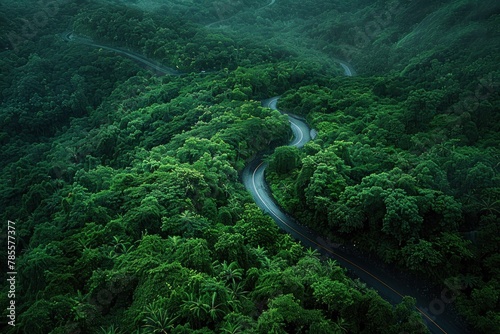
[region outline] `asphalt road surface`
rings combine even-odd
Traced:
[[[265,179],[265,172],[267,165],[259,155],[245,167],[242,176],[242,180],[246,188],[251,194],[257,205],[265,212],[270,215],[280,228],[290,234],[304,245],[316,249],[322,254],[335,260],[341,265],[346,268],[351,276],[360,278],[364,283],[378,291],[381,296],[393,305],[401,302],[404,295],[416,298],[417,302],[417,309],[431,332],[435,334],[454,334],[469,333],[466,329],[454,323],[455,314],[449,305],[453,298],[450,292],[459,288],[443,286],[442,291],[422,293],[421,291],[426,291],[425,285],[410,284],[400,276],[383,270],[380,265],[356,251],[355,246],[335,244],[325,239],[319,234],[300,224],[296,220],[281,209],[274,199]],[[289,146],[303,147],[310,139],[310,128],[305,122],[295,117],[288,115],[294,137]],[[279,97],[275,97],[262,101],[262,106],[277,110],[277,104]],[[341,63],[347,76],[351,76],[353,72],[347,64]]]
[[[265,171],[267,164],[258,156],[245,167],[242,176],[243,183],[252,196],[259,207],[271,216],[280,228],[289,233],[307,247],[315,248],[322,254],[336,260],[339,264],[348,269],[349,274],[359,278],[369,286],[378,291],[380,295],[392,304],[398,304],[404,296],[411,296],[417,299],[417,308],[431,332],[435,334],[455,334],[468,333],[465,328],[454,322],[455,315],[450,306],[453,299],[450,291],[459,289],[444,285],[438,292],[422,293],[425,289],[425,285],[409,284],[394,272],[390,273],[368,257],[360,253],[351,245],[342,245],[333,243],[324,238],[319,234],[300,224],[280,208],[275,201],[265,180]],[[104,49],[119,53],[140,62],[159,74],[170,75],[178,75],[181,73],[174,69],[166,67],[143,56],[130,51],[95,43],[90,39],[76,35],[71,32],[62,33],[63,39],[69,42],[74,42]],[[303,120],[288,114],[289,120],[294,137],[290,144],[299,148],[303,147],[311,139],[309,126]],[[277,110],[278,96],[262,101],[263,106]],[[349,64],[339,61],[346,76],[352,76],[354,72]]]

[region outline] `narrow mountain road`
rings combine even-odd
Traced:
[[[265,171],[267,167],[261,156],[256,156],[245,168],[242,174],[242,181],[258,206],[273,218],[280,228],[290,234],[304,245],[316,249],[322,254],[334,259],[342,266],[348,269],[352,276],[358,277],[369,286],[377,290],[382,297],[394,305],[401,302],[404,296],[411,296],[417,299],[417,307],[430,331],[435,334],[455,334],[468,333],[465,329],[453,323],[454,315],[443,300],[442,295],[437,295],[433,299],[418,292],[416,286],[410,286],[402,279],[386,272],[376,263],[360,255],[353,246],[346,246],[332,243],[324,239],[321,235],[298,223],[295,219],[284,212],[276,202],[265,180]],[[305,122],[289,115],[288,116],[294,136],[290,146],[303,147],[310,139],[310,128]],[[262,101],[262,106],[277,110],[278,96]],[[345,75],[351,76],[353,71],[347,63],[340,63],[344,69]],[[450,301],[445,297],[445,301]]]
[[[108,46],[96,43],[91,39],[83,37],[77,35],[72,32],[66,32],[61,35],[64,40],[68,42],[73,42],[111,51],[127,56],[127,57],[139,62],[151,69],[154,73],[161,75],[181,75],[182,73],[172,68],[164,66],[159,63],[149,59],[141,55],[128,50]]]
[[[242,176],[243,183],[254,199],[257,205],[272,217],[280,228],[289,233],[307,247],[315,248],[322,254],[335,260],[342,266],[348,269],[352,276],[358,277],[369,286],[378,291],[381,296],[392,304],[400,303],[404,296],[411,296],[417,299],[417,307],[432,334],[457,334],[468,333],[465,329],[453,323],[454,315],[446,303],[450,298],[442,293],[431,297],[425,296],[418,292],[415,285],[410,286],[402,279],[390,274],[370,259],[361,255],[351,246],[332,243],[325,239],[321,235],[302,225],[283,211],[274,199],[265,179],[265,170],[267,165],[262,159],[259,155],[245,167]],[[90,39],[78,36],[70,32],[62,33],[62,38],[68,42],[75,42],[116,52],[138,61],[160,74],[179,75],[178,71],[164,66],[135,53],[125,50],[95,43]],[[287,115],[295,138],[288,144],[300,148],[311,140],[309,126],[302,120],[291,115]],[[278,96],[262,101],[262,106],[277,109]],[[354,72],[348,63],[339,61],[346,76],[352,76]]]

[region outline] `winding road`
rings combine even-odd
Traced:
[[[436,295],[434,299],[419,293],[414,286],[410,287],[401,279],[383,270],[377,264],[353,251],[352,247],[332,243],[324,239],[321,235],[302,225],[282,210],[274,199],[265,179],[265,172],[267,165],[262,159],[262,154],[247,164],[243,171],[242,176],[243,183],[259,207],[272,217],[278,226],[306,246],[316,249],[322,254],[335,260],[349,271],[352,276],[358,277],[369,286],[377,290],[382,297],[394,305],[401,302],[403,296],[411,296],[417,299],[417,309],[421,314],[430,331],[435,334],[455,334],[468,333],[465,329],[453,322],[454,314],[443,300],[443,295]],[[171,68],[164,66],[133,52],[96,43],[90,39],[78,36],[71,32],[62,33],[63,39],[69,42],[75,42],[116,52],[142,63],[158,74],[171,75],[180,75],[181,73]],[[293,139],[289,145],[301,148],[311,139],[309,126],[302,120],[291,115],[287,115],[294,135]],[[278,96],[262,101],[262,106],[277,110]],[[345,76],[351,76],[355,73],[348,63],[337,60],[344,70]],[[274,4],[274,0],[269,4]]]
[[[61,35],[63,39],[68,42],[74,42],[115,52],[126,56],[145,65],[154,72],[159,75],[181,75],[182,73],[172,68],[164,66],[159,63],[149,59],[141,55],[128,50],[108,46],[96,43],[90,38],[82,37],[77,35],[72,32],[66,32]]]
[[[280,228],[290,234],[304,245],[316,249],[322,254],[335,260],[349,271],[354,276],[359,278],[369,286],[375,289],[385,299],[394,305],[400,303],[404,296],[411,296],[417,299],[417,308],[431,333],[438,334],[454,334],[469,333],[466,329],[454,323],[453,319],[455,315],[444,301],[449,301],[449,296],[438,295],[433,299],[418,292],[415,287],[408,286],[400,277],[396,277],[386,272],[370,260],[360,256],[350,247],[332,243],[324,239],[321,235],[302,225],[281,209],[274,199],[265,179],[265,171],[268,165],[259,154],[255,159],[248,163],[242,174],[243,183],[252,196],[257,205],[263,210],[270,215]],[[287,114],[294,135],[293,139],[289,145],[301,148],[310,140],[310,129],[306,122]],[[277,104],[279,97],[273,97],[262,101],[262,106],[277,110]],[[340,62],[346,76],[350,76],[354,73],[348,63]]]

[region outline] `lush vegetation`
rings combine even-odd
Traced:
[[[269,180],[280,203],[302,221],[334,240],[361,245],[381,259],[438,284],[451,277],[464,283],[455,305],[478,332],[493,333],[500,328],[499,236],[499,131],[498,56],[494,55],[499,16],[494,2],[471,8],[466,1],[413,4],[406,0],[388,8],[384,1],[366,2],[284,0],[263,8],[269,1],[242,1],[215,5],[208,1],[136,2],[131,5],[85,1],[58,2],[26,8],[19,1],[0,6],[1,45],[0,164],[0,219],[17,221],[17,326],[3,328],[10,333],[426,333],[411,297],[394,307],[360,282],[351,278],[333,261],[322,261],[316,252],[308,250],[278,230],[273,221],[254,204],[237,175],[256,153],[288,142],[290,135],[288,120],[278,112],[260,107],[260,99],[281,94],[280,108],[305,116],[320,134],[302,150],[280,147],[270,158]],[[68,29],[106,45],[129,49],[186,73],[180,76],[159,77],[128,58],[111,51],[63,40],[59,35]],[[363,44],[352,44],[353,33],[388,11],[380,33],[372,33]],[[348,58],[361,76],[345,79],[332,57]],[[0,296],[2,308],[8,303],[6,286]],[[454,36],[428,32],[448,28]],[[6,239],[1,239],[2,258],[6,258]],[[223,33],[218,24],[230,25],[232,30]],[[456,19],[466,10],[467,20]]]
[[[436,8],[418,3],[419,11],[409,15],[410,6],[398,9],[404,13],[405,23],[394,13],[392,26],[350,56],[368,72],[379,72],[392,62],[391,75],[353,78],[349,80],[338,78],[288,91],[281,99],[280,107],[288,111],[306,116],[319,133],[319,137],[301,152],[292,150],[276,151],[271,160],[271,177],[274,192],[285,207],[302,221],[334,239],[359,245],[368,253],[375,254],[386,263],[392,263],[439,284],[451,279],[461,282],[461,292],[456,305],[479,332],[497,332],[500,327],[499,306],[500,288],[497,269],[500,202],[499,153],[499,127],[498,56],[493,55],[499,43],[493,38],[498,30],[498,5],[491,3],[476,7],[458,1]],[[313,35],[337,38],[337,34],[326,34],[336,23],[319,20]],[[433,12],[405,38],[400,37],[412,20],[416,20],[425,11]],[[394,51],[419,33],[419,46],[425,50],[409,47],[402,55]],[[389,34],[398,30],[397,45],[383,42],[382,34]],[[462,22],[456,20],[465,10],[468,14]],[[375,13],[390,15],[379,6]],[[344,26],[338,31],[345,33],[350,30]],[[345,24],[356,26],[355,19]],[[409,62],[403,67],[397,64],[402,61]],[[438,43],[439,47],[431,48],[431,43]],[[363,16],[357,15],[357,20],[363,22]]]

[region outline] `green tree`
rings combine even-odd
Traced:
[[[247,248],[244,243],[244,236],[238,233],[231,234],[229,233],[222,233],[215,244],[214,248],[219,260],[225,260],[233,262],[237,262],[241,267],[245,268],[248,261],[248,257]]]
[[[211,249],[210,251],[207,241],[205,239],[197,238],[188,238],[185,242],[181,244],[174,254],[174,258],[176,259],[185,266],[189,268],[197,270],[201,272],[210,273],[212,272],[212,262],[213,262]]]
[[[317,300],[325,305],[329,311],[335,311],[341,313],[345,311],[348,307],[354,303],[354,300],[352,294],[347,286],[341,282],[331,280],[327,278],[323,278],[316,282],[311,285],[313,289],[313,294],[316,299]]]
[[[143,313],[143,327],[146,333],[168,333],[173,329],[176,318],[172,317],[168,314],[167,310],[155,307],[154,302],[146,307]]]
[[[198,237],[202,237],[204,232],[208,229],[210,225],[209,221],[205,218],[189,210],[186,210],[180,214],[173,217],[162,217],[162,230],[170,235],[181,235],[186,238]]]
[[[270,170],[274,171],[279,174],[286,174],[299,167],[300,159],[298,148],[294,146],[281,146],[276,148],[271,158],[269,165]]]
[[[411,131],[416,131],[426,129],[429,123],[436,114],[439,105],[444,94],[441,90],[435,90],[429,91],[422,89],[417,89],[410,93],[406,101],[406,110],[403,116],[403,120],[407,129]]]
[[[407,245],[403,247],[401,251],[404,261],[406,267],[414,271],[419,271],[423,273],[429,273],[435,275],[444,262],[443,255],[436,249],[434,247],[433,243],[422,239],[417,242],[413,239]]]
[[[214,265],[214,272],[218,273],[219,278],[223,280],[226,284],[235,284],[242,279],[243,269],[239,268],[238,263],[236,262],[232,262],[228,265],[226,261],[222,262],[222,263]]]
[[[320,311],[304,309],[300,304],[300,301],[295,299],[291,293],[274,298],[269,304],[269,309],[261,314],[258,320],[257,329],[259,333],[285,333],[299,329],[311,332],[313,327],[318,333],[335,333],[332,327],[332,323],[324,318]]]
[[[415,311],[416,300],[412,297],[404,296],[402,302],[397,305],[394,311],[397,323],[398,323],[397,328],[399,332],[418,333],[426,334],[430,332],[423,322],[421,315]]]
[[[413,236],[416,236],[421,229],[423,220],[419,214],[419,210],[417,204],[417,199],[406,195],[402,189],[396,189],[386,195],[384,201],[386,209],[386,213],[383,219],[383,224],[382,231],[395,237],[399,242],[401,244],[403,240],[406,240]]]
[[[264,215],[261,209],[254,204],[246,204],[240,220],[235,224],[235,231],[242,234],[245,238],[246,243],[254,247],[260,246],[265,248],[272,252],[276,252],[276,242],[279,238],[279,229],[273,220],[268,216]]]
[[[472,242],[468,240],[464,240],[460,235],[450,232],[443,232],[438,237],[433,240],[434,246],[443,258],[446,269],[445,271],[448,276],[453,276],[453,273],[459,274],[459,272],[472,264],[474,257],[472,246]]]
[[[140,207],[132,209],[125,214],[124,219],[128,226],[130,230],[134,231],[136,235],[141,231],[147,231],[151,233],[156,233],[160,232],[161,224],[161,213],[163,209],[159,203],[157,198],[153,196],[146,196],[140,203]]]

